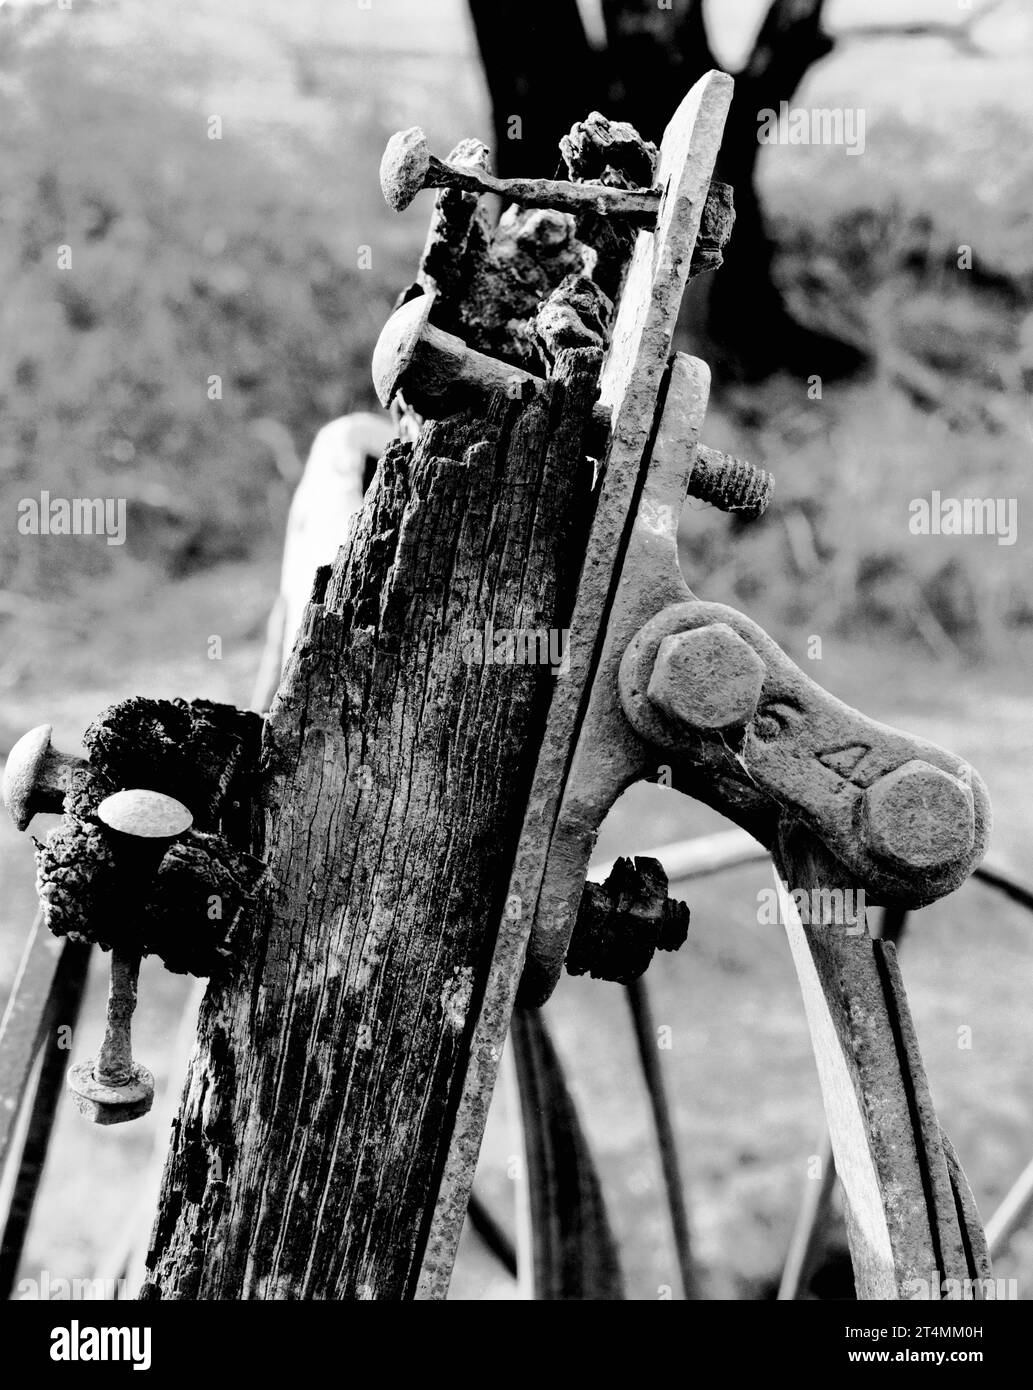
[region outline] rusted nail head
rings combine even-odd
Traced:
[[[387,143],[380,166],[380,179],[382,191],[388,205],[395,211],[401,211],[408,207],[421,190],[430,167],[431,156],[424,132],[420,127],[415,126],[394,134]]]
[[[372,358],[372,379],[381,404],[386,408],[399,390],[417,347],[425,332],[434,297],[427,294],[421,294],[400,307],[389,318],[379,336]]]
[[[110,828],[122,834],[148,839],[173,839],[190,828],[193,818],[188,808],[177,800],[162,793],[144,789],[128,789],[113,794],[102,801],[97,809],[98,818]]]

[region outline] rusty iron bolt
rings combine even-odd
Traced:
[[[656,950],[676,951],[686,942],[691,912],[685,903],[668,897],[668,879],[659,861],[647,857],[617,858],[605,884],[586,882],[564,964],[568,973],[575,976],[587,973],[596,978],[626,984],[640,977],[650,965]]]
[[[647,697],[654,707],[681,726],[705,733],[717,732],[746,725],[756,712],[765,675],[765,665],[760,656],[727,624],[717,623],[667,636],[660,642],[647,690]]]
[[[592,214],[625,218],[638,226],[651,227],[655,225],[660,198],[660,189],[628,190],[597,184],[541,179],[499,178],[482,169],[443,162],[431,153],[423,130],[417,126],[395,133],[387,143],[380,167],[380,183],[386,202],[395,212],[406,209],[423,188],[450,187],[480,194],[491,193],[526,207],[549,208],[579,215]]]
[[[755,520],[765,512],[773,496],[774,478],[768,471],[749,462],[700,444],[688,484],[688,495],[711,504],[723,511],[735,514],[744,520]]]
[[[400,391],[408,404],[423,415],[436,416],[468,404],[476,404],[488,394],[499,390],[518,399],[527,390],[543,387],[544,379],[469,348],[461,339],[430,324],[429,317],[434,300],[432,295],[420,295],[398,308],[387,321],[375,347],[372,363],[372,377],[379,400],[386,408]]]
[[[141,1117],[151,1109],[154,1092],[154,1078],[150,1070],[133,1060],[131,1044],[131,1021],[136,1005],[140,955],[115,949],[112,954],[105,1034],[98,1057],[85,1060],[69,1068],[66,1083],[79,1112],[95,1124],[108,1125],[126,1122]]]
[[[688,495],[748,521],[757,519],[765,512],[773,497],[774,477],[769,471],[700,442],[686,488]],[[587,442],[588,453],[599,459],[604,455],[612,426],[611,409],[599,403],[593,410],[592,429]]]
[[[19,831],[24,831],[38,812],[60,812],[74,771],[88,766],[86,760],[60,752],[51,745],[52,724],[41,724],[27,732],[12,747],[6,761],[0,792],[7,811]]]
[[[131,1024],[136,1005],[141,952],[113,946],[105,1032],[98,1058],[86,1060],[70,1068],[66,1082],[80,1113],[96,1124],[109,1125],[134,1120],[150,1111],[154,1093],[153,1073],[132,1058]],[[175,799],[151,790],[129,789],[108,796],[97,809],[98,819],[111,831],[111,840],[129,877],[128,891],[132,892],[133,883],[156,871],[169,846],[191,826],[193,818],[187,807]]]
[[[889,772],[866,789],[862,802],[862,824],[867,842],[871,850],[894,865],[913,870],[927,870],[947,865],[967,856],[973,847],[975,831],[973,793],[962,782],[929,762],[914,759]]]

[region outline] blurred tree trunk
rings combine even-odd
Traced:
[[[556,164],[558,135],[595,108],[611,118],[629,121],[646,137],[658,142],[672,113],[695,79],[718,64],[709,43],[702,0],[671,0],[669,9],[652,0],[601,0],[607,45],[600,51],[590,44],[576,0],[468,0],[493,108],[494,139],[498,172],[504,175],[551,175]],[[735,76],[736,88],[716,173],[735,188],[736,226],[725,253],[726,267],[710,285],[704,317],[705,332],[725,373],[753,380],[780,369],[830,378],[847,374],[861,365],[862,355],[854,346],[801,325],[790,315],[772,276],[774,250],[757,194],[758,112],[792,99],[808,69],[832,50],[832,39],[820,28],[824,0],[772,0],[747,61]]]

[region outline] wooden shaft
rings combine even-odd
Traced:
[[[263,732],[267,767],[255,796],[269,811],[260,828],[271,888],[257,900],[230,988],[207,991],[149,1257],[148,1297],[397,1300],[413,1297],[430,1235],[427,1228],[469,1058],[467,1043],[496,932],[507,929],[498,899],[517,845],[513,808],[523,803],[543,720],[541,671],[531,664],[498,666],[463,660],[467,637],[490,619],[551,627],[578,556],[565,520],[582,509],[582,478],[569,461],[581,456],[584,421],[596,393],[598,358],[582,349],[558,354],[555,380],[544,387],[551,410],[520,411],[497,394],[480,418],[443,420],[425,428],[415,449],[389,445],[374,489],[351,529],[319,603],[312,603]]]

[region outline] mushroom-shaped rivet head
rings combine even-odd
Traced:
[[[420,127],[415,126],[393,135],[386,146],[380,167],[381,188],[386,201],[393,210],[401,211],[408,207],[425,185],[425,178],[430,169],[431,157],[425,134]]]
[[[373,353],[372,364],[372,377],[379,401],[386,408],[400,389],[402,379],[408,370],[418,346],[426,331],[433,302],[433,295],[421,294],[395,311],[384,325]]]
[[[123,835],[152,840],[172,840],[190,828],[193,818],[188,808],[177,800],[162,793],[144,789],[128,789],[116,793],[104,799],[97,808],[98,818],[111,829]]]
[[[12,747],[6,761],[0,792],[3,802],[17,829],[23,832],[39,808],[36,798],[36,792],[46,758],[51,746],[52,724],[42,724],[25,733]]]

